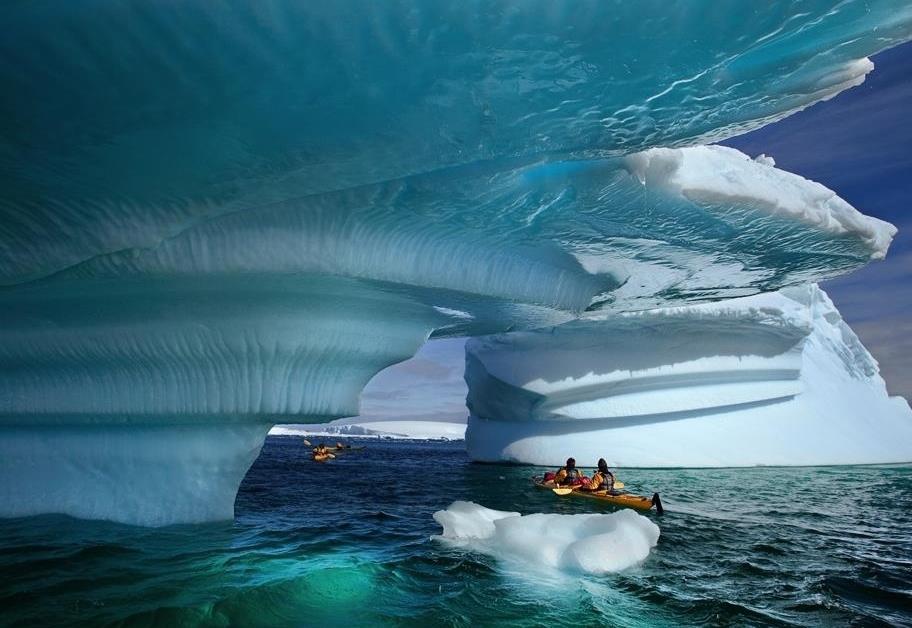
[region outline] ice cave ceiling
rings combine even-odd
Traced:
[[[355,414],[358,391],[377,370],[411,354],[429,336],[485,333],[557,323],[591,310],[620,311],[746,295],[841,274],[885,254],[893,227],[859,214],[827,189],[727,149],[698,146],[761,126],[860,83],[873,66],[865,57],[910,38],[912,5],[898,1],[780,3],[746,9],[742,2],[645,2],[331,2],[142,3],[95,0],[78,4],[8,3],[0,9],[5,30],[0,45],[0,347],[0,416],[4,422],[119,418],[246,417],[276,421]]]

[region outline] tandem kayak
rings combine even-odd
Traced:
[[[664,510],[658,493],[654,493],[651,499],[646,497],[628,493],[610,493],[604,490],[600,491],[585,491],[577,488],[566,494],[596,500],[616,506],[634,509],[640,511],[647,511],[655,507],[657,514],[663,514]],[[533,478],[534,484],[540,488],[547,489],[553,489],[558,488],[551,482],[546,482],[538,478]]]

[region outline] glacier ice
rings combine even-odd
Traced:
[[[471,339],[466,345],[466,376],[470,414],[466,435],[468,452],[475,460],[557,465],[570,456],[593,463],[602,456],[615,466],[668,467],[855,464],[912,462],[912,412],[904,399],[888,396],[876,363],[819,286],[811,285],[716,303],[669,308],[575,321],[551,328]]]
[[[413,354],[429,335],[470,335],[559,323],[583,312],[632,310],[745,295],[846,272],[884,254],[895,229],[887,223],[864,216],[824,187],[722,147],[650,150],[615,160],[535,165],[503,173],[400,187],[383,194],[348,192],[337,198],[276,206],[253,214],[233,214],[204,221],[149,249],[131,249],[94,257],[50,277],[9,286],[1,293],[0,359],[7,369],[0,383],[0,417],[38,416],[50,421],[95,421],[104,416],[181,417],[257,416],[288,423],[296,417],[327,418],[357,414],[357,395],[374,373]]]
[[[26,516],[54,512],[90,519],[110,519],[153,526],[200,521],[224,520],[233,518],[235,497],[240,482],[259,453],[270,425],[261,423],[178,424],[136,425],[133,421],[120,424],[80,425],[32,425],[5,427],[0,434],[0,502],[6,517]]]
[[[711,14],[690,2],[592,3],[490,0],[468,7],[432,1],[302,3],[287,1],[156,4],[92,0],[74,5],[7,3],[0,11],[6,29],[0,50],[0,438],[50,482],[70,469],[70,439],[82,458],[86,505],[31,481],[29,512],[60,512],[142,524],[224,518],[233,493],[234,466],[250,459],[250,445],[268,424],[324,421],[357,413],[359,391],[376,371],[409,356],[429,337],[487,334],[557,325],[588,312],[614,313],[743,296],[840,275],[885,255],[894,229],[857,212],[824,187],[727,148],[698,146],[762,126],[860,83],[873,67],[867,56],[912,38],[912,6],[896,0],[832,3],[820,0],[747,12],[741,3],[714,4]],[[197,481],[184,460],[205,462],[202,448],[185,460],[185,434],[223,429],[246,434],[212,440],[212,454],[235,461],[213,476],[209,506],[175,505],[147,487],[142,464],[118,476],[123,494],[147,495],[148,504],[96,496],[115,469],[114,442],[141,458],[144,429],[159,461]],[[0,466],[0,516],[20,514],[17,464]]]
[[[625,510],[609,514],[581,514],[571,515],[538,513],[526,515],[490,509],[471,502],[457,501],[444,510],[434,512],[434,518],[443,528],[442,533],[434,538],[443,543],[484,553],[520,566],[526,571],[529,567],[541,570],[555,570],[577,573],[601,574],[621,571],[643,562],[657,544],[660,533],[659,527],[649,519],[631,510]]]

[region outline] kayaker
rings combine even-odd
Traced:
[[[313,450],[314,455],[324,455],[328,454],[328,450],[326,446],[322,443],[320,443]]]
[[[336,451],[337,450],[341,450],[346,449],[350,447],[349,445],[345,445],[341,442],[337,442],[335,446]]]
[[[555,485],[572,484],[579,481],[581,475],[576,466],[575,458],[567,458],[566,465],[558,470],[555,475],[554,481]]]
[[[614,487],[615,479],[614,475],[609,471],[607,463],[604,458],[599,458],[597,465],[597,470],[593,475],[586,488],[591,491],[601,490],[605,490],[612,492]]]

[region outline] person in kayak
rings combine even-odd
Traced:
[[[613,493],[614,488],[615,478],[613,474],[609,471],[607,463],[603,458],[599,458],[597,465],[597,470],[593,475],[585,489],[591,491],[606,490]]]
[[[554,484],[558,486],[563,485],[571,485],[579,482],[581,475],[575,464],[575,458],[567,458],[566,465],[557,471],[554,478]]]

